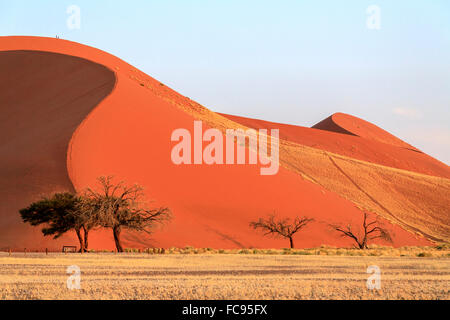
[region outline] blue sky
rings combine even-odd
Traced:
[[[112,53],[183,94],[216,111],[306,126],[310,126],[335,112],[346,112],[373,122],[426,152],[449,164],[450,156],[450,0],[417,1],[411,0],[381,1],[377,0],[245,1],[188,1],[138,1],[60,1],[0,0],[0,35],[16,35],[55,36],[93,46]],[[77,5],[81,11],[81,29],[69,30],[66,22],[70,15],[66,11],[70,5]],[[368,29],[366,22],[369,16],[366,10],[372,4],[380,9],[380,30]]]

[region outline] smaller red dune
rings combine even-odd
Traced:
[[[312,127],[318,129],[347,134],[351,134],[357,136],[370,140],[376,141],[395,146],[409,149],[420,152],[419,150],[386,131],[371,123],[354,116],[342,113],[336,113],[323,120]]]
[[[331,120],[335,115],[331,116],[312,128],[278,123],[256,119],[224,114],[221,115],[244,126],[255,129],[280,129],[279,135],[281,139],[353,158],[394,168],[445,178],[450,178],[450,171],[447,165],[424,153],[415,151],[413,147],[408,148],[380,141],[372,140],[363,136],[356,135],[339,127]],[[361,125],[368,124],[372,131],[372,136],[379,130],[381,137],[388,137],[390,134],[379,128],[365,121],[349,115],[340,114],[341,119],[345,118],[361,120]],[[320,124],[328,124],[327,129],[320,129],[316,127]],[[401,142],[401,140],[393,136],[391,136]]]

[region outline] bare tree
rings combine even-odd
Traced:
[[[352,239],[356,242],[359,249],[368,249],[368,242],[375,239],[382,239],[387,241],[392,242],[391,236],[387,229],[383,227],[381,222],[378,219],[378,217],[374,220],[370,222],[368,221],[369,217],[368,213],[364,212],[362,231],[357,233],[353,231],[352,226],[349,224],[345,227],[335,224],[330,224],[330,227],[341,234],[342,237],[348,237]]]
[[[142,187],[136,184],[129,186],[122,181],[113,184],[113,176],[97,178],[100,186],[99,191],[89,188],[85,192],[85,200],[84,204],[86,214],[94,218],[100,226],[112,229],[116,247],[118,252],[123,252],[120,235],[123,228],[150,233],[153,226],[158,223],[162,224],[171,219],[171,212],[169,208],[163,207],[156,209],[149,209],[144,201],[145,197]]]
[[[258,221],[250,223],[250,226],[255,229],[261,229],[266,233],[263,235],[267,235],[280,236],[289,239],[290,243],[290,248],[294,248],[293,236],[310,222],[314,221],[314,219],[303,217],[301,218],[297,217],[291,222],[288,218],[276,220],[275,215],[271,215],[266,219],[260,218]]]

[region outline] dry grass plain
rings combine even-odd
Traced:
[[[231,252],[224,254],[212,254],[206,251],[196,254],[163,254],[129,253],[120,254],[106,253],[72,254],[46,253],[0,253],[0,299],[222,299],[443,299],[448,300],[450,296],[450,259],[447,250],[435,255],[436,249],[424,254],[411,250],[412,254],[355,256],[341,255],[320,250],[311,255],[297,254],[283,254],[282,250],[275,250],[270,254],[242,254]],[[68,276],[66,270],[69,265],[78,265],[81,270],[81,290],[68,290],[66,283]],[[366,271],[369,265],[377,265],[381,270],[381,290],[368,290],[365,284],[369,275]],[[325,255],[323,251],[333,255]]]

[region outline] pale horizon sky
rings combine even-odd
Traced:
[[[214,111],[309,127],[336,112],[345,112],[362,118],[379,126],[445,163],[450,164],[450,2],[445,0],[424,1],[415,0],[379,1],[354,0],[266,1],[206,0],[152,1],[148,0],[122,1],[68,1],[62,0],[34,1],[22,0],[10,1],[0,0],[0,36],[21,35],[58,37],[96,47],[115,55],[176,90]],[[373,4],[380,9],[379,29],[368,29],[366,9]],[[67,8],[72,5],[80,7],[80,29],[69,29]]]

